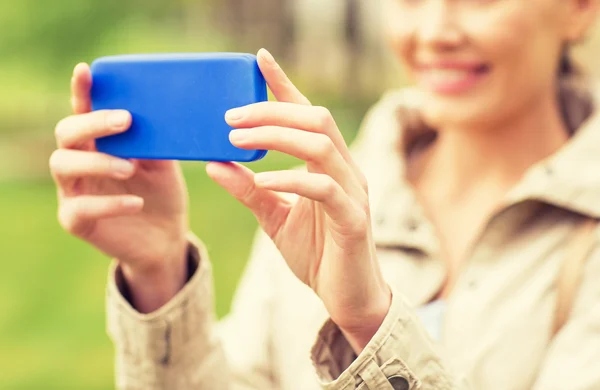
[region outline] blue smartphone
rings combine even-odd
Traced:
[[[267,152],[263,150],[243,150],[232,145],[228,137],[232,128],[225,122],[224,115],[228,109],[268,100],[265,80],[258,67],[256,56],[242,53],[182,53],[178,54],[146,54],[111,56],[99,58],[91,64],[92,80],[91,97],[93,110],[112,109],[127,109],[132,115],[132,126],[126,132],[97,139],[97,150],[123,158],[247,162],[261,159]]]

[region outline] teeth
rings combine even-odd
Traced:
[[[444,82],[457,82],[463,80],[470,76],[471,72],[467,70],[449,69],[431,69],[426,72],[427,76],[431,81],[435,83]]]

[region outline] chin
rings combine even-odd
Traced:
[[[472,127],[486,127],[495,121],[499,110],[487,99],[475,96],[465,97],[442,97],[425,94],[425,98],[423,102],[422,109],[423,120],[431,127],[436,129],[451,128],[455,128],[462,129]]]

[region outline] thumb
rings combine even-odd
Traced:
[[[206,169],[208,176],[248,208],[254,214],[264,231],[272,238],[274,237],[286,220],[290,207],[290,203],[274,191],[257,188],[254,182],[254,172],[240,164],[232,163],[211,162],[207,164]]]
[[[311,105],[310,101],[302,94],[290,80],[282,69],[269,52],[263,48],[257,54],[258,65],[270,89],[278,102],[285,102],[306,105]]]

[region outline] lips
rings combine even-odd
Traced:
[[[447,62],[430,63],[421,65],[417,67],[417,78],[420,86],[434,93],[441,94],[461,94],[466,93],[472,89],[480,82],[489,75],[491,69],[488,65],[480,63],[468,62]]]

